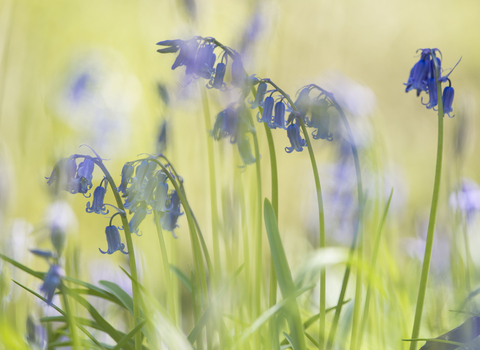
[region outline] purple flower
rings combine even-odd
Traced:
[[[40,290],[44,295],[49,305],[52,305],[52,300],[56,289],[61,283],[61,278],[63,274],[63,270],[60,266],[56,265],[51,265],[49,270],[45,276],[44,282],[40,288]]]
[[[444,114],[446,114],[451,118],[455,117],[453,116],[455,115],[452,116],[449,114],[453,112],[452,103],[453,105],[454,95],[454,89],[449,86],[444,88],[442,99],[443,104],[443,108]]]
[[[125,254],[128,254],[128,252],[125,252],[124,249],[125,246],[121,241],[120,235],[118,229],[115,225],[111,225],[106,227],[105,232],[108,245],[108,249],[106,252],[102,251],[99,247],[99,251],[103,254],[108,254],[110,255],[117,251],[120,251]]]
[[[97,214],[101,214],[105,215],[109,213],[110,212],[106,209],[106,205],[104,203],[104,198],[106,193],[107,181],[105,178],[102,182],[105,181],[105,187],[102,186],[102,184],[95,189],[93,197],[92,204],[91,205],[89,201],[87,204],[86,212],[88,213],[92,213],[93,212]]]
[[[269,128],[273,128],[273,112],[274,104],[275,102],[273,97],[269,96],[267,97],[266,97],[263,103],[263,111],[261,120],[257,114],[257,118],[258,122],[262,122],[266,123]]]
[[[291,153],[294,150],[298,152],[299,152],[303,151],[303,147],[306,146],[306,141],[302,138],[300,134],[300,130],[298,124],[294,123],[291,123],[287,128],[287,135],[290,141],[291,145],[291,147],[286,147],[285,150],[287,153]]]
[[[211,44],[206,45],[202,46],[198,49],[195,61],[195,73],[196,75],[205,79],[210,79],[214,71],[213,68],[216,60],[216,56],[214,53],[215,46]],[[218,65],[217,68],[218,70]]]
[[[118,188],[118,192],[121,192],[123,197],[127,196],[127,187],[132,177],[135,170],[134,166],[130,163],[125,163],[125,164],[122,169],[122,174],[121,183],[119,187]]]
[[[437,86],[436,79],[433,77],[428,79],[428,86],[429,102],[427,103],[423,103],[423,97],[422,100],[422,104],[426,105],[427,109],[433,108],[438,105],[438,101]]]
[[[325,139],[329,141],[333,141],[333,134],[329,132],[330,116],[328,112],[329,104],[327,100],[323,99],[313,102],[311,108],[311,119],[309,122],[309,126],[318,129],[311,134],[314,139]]]
[[[212,131],[212,135],[217,141],[223,138],[230,136],[230,142],[235,144],[237,135],[238,117],[237,110],[231,107],[229,107],[222,111],[217,115],[213,130]]]
[[[224,78],[226,70],[226,65],[222,62],[221,62],[217,64],[214,77],[212,77],[210,81],[207,85],[207,88],[215,88],[221,90],[226,90],[226,85],[224,82]]]
[[[196,39],[192,39],[188,41],[181,41],[179,45],[179,49],[180,51],[177,57],[172,66],[172,71],[178,67],[182,66],[186,66],[186,74],[190,74],[194,72],[195,66],[195,56],[199,45]]]
[[[285,104],[281,101],[280,101],[275,104],[275,111],[274,120],[272,124],[272,129],[280,128],[282,129],[286,129],[285,124]]]
[[[178,227],[177,222],[179,216],[183,215],[180,208],[181,203],[177,192],[173,191],[170,197],[170,205],[171,209],[166,213],[160,212],[161,220],[160,218],[162,228],[168,231],[171,231],[173,236],[177,238],[174,232],[174,228]]]
[[[251,104],[251,109],[254,109],[262,106],[262,104],[265,94],[267,90],[267,83],[263,82],[262,82],[258,84],[257,92],[255,98],[256,99],[252,102],[250,102]]]

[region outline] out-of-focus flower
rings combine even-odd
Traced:
[[[313,102],[311,108],[311,118],[308,126],[318,129],[311,134],[314,139],[325,139],[329,141],[333,141],[333,135],[330,131],[329,133],[330,116],[328,111],[329,105],[328,101],[325,99],[321,99]]]
[[[480,188],[477,183],[470,179],[462,178],[458,189],[454,191],[450,194],[449,201],[450,206],[455,210],[457,210],[466,216],[467,221],[469,221],[473,218],[476,213],[480,212]]]
[[[213,138],[217,141],[221,139],[230,136],[230,142],[232,143],[236,142],[238,121],[238,115],[237,110],[232,107],[228,107],[228,108],[222,111],[217,115],[216,119],[212,133]]]
[[[250,101],[251,105],[250,109],[255,109],[263,106],[263,100],[267,90],[267,83],[263,82],[260,82],[258,85],[256,94],[255,99],[256,100]]]
[[[124,251],[125,246],[121,241],[120,235],[118,229],[115,225],[111,225],[106,227],[105,232],[108,245],[108,249],[106,252],[102,251],[99,247],[99,251],[103,254],[108,254],[110,255],[117,251],[120,251],[125,254],[129,253]]]
[[[170,197],[170,205],[171,209],[167,212],[163,213],[160,213],[160,221],[163,229],[168,230],[166,231],[171,231],[173,236],[177,238],[174,232],[174,229],[179,226],[176,224],[179,216],[183,215],[180,208],[181,204],[180,199],[177,192],[173,191]]]
[[[167,147],[167,122],[165,119],[161,124],[159,128],[158,137],[157,136],[156,150],[158,154],[163,154],[165,151]]]
[[[238,150],[244,164],[244,165],[248,165],[252,164],[256,162],[256,158],[253,156],[251,146],[249,141],[247,137],[243,136],[244,137],[240,137],[237,141]]]
[[[111,49],[106,50],[93,50],[83,53],[76,53],[65,73],[65,77],[58,87],[58,93],[55,100],[55,107],[58,115],[75,132],[72,136],[72,142],[77,143],[80,139],[103,153],[111,156],[115,153],[119,153],[125,150],[127,146],[123,140],[127,139],[132,131],[130,118],[141,93],[141,85],[136,77],[125,64],[126,61],[122,55]]]
[[[226,67],[225,63],[221,62],[219,63],[218,63],[215,70],[215,74],[207,85],[207,88],[215,88],[221,90],[226,90],[226,85],[224,82],[224,78],[226,71]]]
[[[45,277],[44,282],[40,288],[40,290],[44,295],[47,300],[47,302],[50,306],[52,304],[52,300],[56,289],[61,283],[61,279],[64,274],[63,270],[60,266],[56,265],[51,265],[50,268]]]
[[[301,152],[306,145],[306,141],[301,137],[300,133],[300,129],[298,125],[299,124],[293,123],[287,127],[287,135],[290,141],[291,145],[291,147],[286,147],[285,150],[288,154],[294,151]]]
[[[29,345],[35,350],[43,350],[47,349],[48,343],[48,338],[46,330],[41,324],[38,324],[28,315],[26,324],[27,326],[27,334],[26,339]]]

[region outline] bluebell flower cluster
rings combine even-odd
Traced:
[[[175,237],[174,230],[179,216],[183,214],[180,209],[180,202],[177,194],[175,190],[169,192],[169,187],[167,183],[167,174],[162,170],[157,169],[158,165],[155,161],[147,159],[139,161],[126,163],[122,170],[122,179],[118,190],[125,199],[124,207],[133,215],[129,223],[129,227],[131,232],[139,235],[139,227],[148,214],[156,211],[161,219],[162,228],[171,232]]]
[[[196,79],[201,78],[208,80],[207,87],[222,90],[227,90],[227,85],[225,79],[229,57],[230,55],[234,57],[231,67],[232,85],[243,89],[248,80],[245,74],[241,60],[240,55],[231,49],[217,44],[214,38],[209,38],[195,37],[187,41],[181,40],[166,40],[158,42],[157,45],[165,47],[156,51],[160,53],[174,53],[179,52],[172,66],[172,70],[185,65],[185,73]],[[218,60],[215,52],[216,50],[218,54]]]
[[[47,183],[49,186],[53,184],[55,185],[57,190],[64,190],[74,194],[79,193],[86,194],[92,187],[92,181],[94,168],[95,164],[93,159],[88,156],[75,155],[68,158],[64,158],[57,162]],[[76,158],[84,157],[84,160],[77,165]]]
[[[226,89],[225,78],[229,56],[233,61],[231,67],[231,85],[242,90],[237,108],[230,106],[217,115],[214,127],[211,133],[216,141],[228,137],[231,143],[237,143],[239,151],[245,165],[251,164],[256,161],[245,133],[240,128],[242,119],[239,112],[253,87],[257,85],[254,98],[248,101],[252,110],[258,108],[262,111],[257,114],[257,121],[264,123],[271,129],[282,129],[286,131],[292,147],[286,147],[286,151],[290,153],[294,150],[300,152],[306,144],[300,133],[300,122],[295,118],[301,118],[307,127],[317,129],[312,133],[313,139],[324,139],[329,141],[333,140],[333,134],[329,132],[330,116],[328,110],[333,104],[321,89],[318,96],[310,98],[309,94],[316,85],[309,85],[301,90],[294,106],[289,106],[286,100],[290,101],[284,93],[275,89],[268,91],[268,84],[275,85],[268,79],[258,79],[255,75],[247,76],[240,55],[233,50],[219,43],[213,38],[194,37],[190,40],[164,40],[156,44],[165,47],[156,51],[163,53],[178,53],[174,63],[172,69],[185,66],[186,75],[191,75],[195,78],[203,78],[209,80],[206,88]],[[287,110],[291,112],[289,119],[285,122],[285,114]],[[214,50],[221,50],[218,61]],[[249,126],[249,118],[245,118],[245,124]]]
[[[438,96],[437,83],[443,83],[448,82],[450,85],[443,90],[442,101],[445,116],[446,113],[449,117],[455,117],[449,113],[453,112],[452,103],[453,105],[454,90],[451,86],[451,82],[449,76],[458,63],[447,74],[442,76],[442,64],[441,59],[436,55],[439,54],[441,58],[441,51],[435,48],[436,49],[419,49],[420,53],[420,59],[411,70],[407,83],[405,83],[406,87],[405,91],[408,92],[415,89],[418,97],[423,92],[427,93],[429,97],[428,102],[424,103],[422,97],[422,103],[429,109],[437,110],[435,108],[438,104]]]

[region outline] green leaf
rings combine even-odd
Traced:
[[[294,344],[294,342],[290,335],[288,334],[289,333],[283,332],[283,334],[289,343],[293,350],[297,350],[293,344]]]
[[[105,350],[105,349],[102,344],[97,341],[85,328],[77,323],[76,322],[76,326],[96,344],[100,347],[98,348]],[[43,297],[37,293],[25,286],[14,280],[13,281],[13,282],[37,297],[46,303],[47,302],[46,298]],[[61,314],[67,319],[67,315],[64,311],[53,304],[51,304],[52,307]],[[63,286],[63,288],[67,289],[67,288]]]
[[[287,304],[294,300],[299,296],[309,290],[313,289],[315,286],[314,284],[303,288],[296,291],[288,298],[281,301],[273,306],[261,315],[246,329],[242,333],[241,339],[234,344],[233,349],[235,349],[243,345],[244,342],[256,331],[264,324],[273,316],[283,309]]]
[[[98,324],[102,329],[105,332],[111,336],[117,343],[121,340],[121,336],[113,326],[103,318],[97,310],[84,298],[65,287],[69,296],[76,300],[80,304],[85,307],[92,317]],[[133,350],[133,348],[129,343],[125,346],[129,349]]]
[[[132,297],[121,288],[121,287],[114,283],[109,281],[102,280],[98,283],[107,289],[110,292],[121,301],[122,305],[133,315],[133,301]]]
[[[280,236],[277,222],[273,208],[269,200],[265,197],[264,204],[264,215],[265,225],[269,242],[272,258],[281,292],[284,299],[288,298],[295,292],[295,287],[282,242]],[[287,303],[285,307],[287,311],[286,316],[289,326],[294,349],[298,350],[302,350],[306,349],[305,335],[303,325],[301,321],[300,313],[296,299],[292,299]]]
[[[192,286],[189,279],[179,268],[174,265],[170,264],[169,266],[171,271],[175,274],[189,292],[192,293]]]

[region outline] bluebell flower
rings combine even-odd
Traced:
[[[452,103],[453,105],[454,95],[454,89],[449,86],[444,88],[442,99],[443,104],[443,108],[444,114],[446,114],[451,118],[455,117],[453,116],[455,115],[452,116],[449,114],[453,112]]]
[[[146,218],[147,212],[146,208],[140,206],[135,209],[135,212],[129,223],[130,232],[139,235],[138,233],[139,229],[139,226],[144,219]]]
[[[230,142],[233,143],[236,141],[238,122],[238,117],[237,110],[231,107],[229,107],[222,111],[217,115],[213,130],[212,131],[212,135],[216,141],[229,136],[230,138]]]
[[[149,169],[149,163],[147,160],[143,160],[136,168],[135,176],[133,180],[134,188],[133,190],[137,192],[140,191],[144,180]]]
[[[118,188],[118,192],[121,192],[123,197],[127,196],[127,187],[133,175],[135,170],[134,166],[130,163],[125,163],[125,164],[122,169],[122,174],[121,183],[119,187]]]
[[[148,204],[150,205],[153,201],[153,197],[155,189],[158,183],[158,179],[157,176],[152,176],[148,181],[143,192],[142,199],[144,201]]]
[[[258,84],[257,92],[255,98],[256,99],[252,102],[250,102],[251,104],[251,109],[254,109],[262,106],[263,100],[267,90],[267,84],[266,82],[262,82]]]
[[[309,110],[311,102],[310,100],[309,93],[310,92],[309,88],[305,88],[300,91],[300,92],[296,101],[295,100],[295,105],[298,111],[302,117],[305,117]]]
[[[459,211],[465,215],[467,222],[471,222],[476,213],[480,212],[480,188],[477,183],[470,179],[462,178],[459,188],[451,193],[449,199],[449,205],[454,209]]]
[[[85,158],[78,166],[77,172],[77,176],[78,178],[82,178],[82,177],[86,179],[89,187],[91,188],[92,186],[93,173],[95,164],[93,160],[90,158]]]
[[[171,231],[173,236],[177,238],[174,232],[174,228],[178,227],[177,222],[179,216],[183,215],[180,208],[181,203],[177,192],[173,191],[170,197],[170,205],[171,209],[165,213],[160,212],[160,220],[162,228],[168,231]]]
[[[425,106],[429,109],[434,108],[438,103],[437,85],[436,80],[434,77],[428,79],[428,88],[429,102],[427,103],[423,103],[423,97],[422,100],[422,104],[427,105]]]
[[[291,145],[291,147],[286,147],[285,150],[287,153],[291,153],[294,150],[298,152],[299,152],[303,151],[303,147],[306,146],[306,141],[302,138],[300,134],[300,130],[298,124],[294,123],[291,123],[287,128],[287,135],[290,141]]]
[[[99,251],[103,254],[112,254],[117,251],[120,251],[125,254],[129,253],[124,251],[125,246],[121,241],[120,235],[118,229],[115,225],[111,225],[106,227],[105,232],[108,245],[108,249],[106,252],[102,251],[99,247]]]
[[[244,165],[248,165],[252,164],[256,162],[256,158],[253,156],[251,146],[249,140],[244,135],[238,139],[237,144],[239,152],[240,155],[244,164]]]
[[[406,93],[413,89],[417,89],[417,96],[419,96],[422,91],[428,91],[428,74],[431,68],[431,64],[430,55],[431,53],[429,49],[423,49],[421,55],[420,59],[414,66],[411,70],[409,78],[406,84]]]
[[[159,182],[161,183],[158,183],[156,188],[154,198],[155,196],[155,200],[152,206],[155,211],[159,211],[164,212],[171,209],[166,206],[166,204],[168,196],[168,184],[164,182]]]
[[[311,107],[311,119],[309,122],[309,126],[317,129],[312,134],[313,139],[325,139],[329,141],[333,141],[333,134],[329,132],[330,116],[328,112],[329,104],[327,100],[321,99],[313,103]]]
[[[64,158],[58,161],[54,167],[50,177],[45,179],[49,180],[46,182],[49,186],[55,183],[57,190],[65,190],[69,192],[75,191],[77,189],[75,176],[77,171],[77,167],[76,162],[74,158],[70,157],[71,158]]]
[[[221,62],[217,64],[215,71],[215,75],[211,78],[209,83],[207,84],[207,88],[215,88],[220,90],[224,90],[226,89],[226,85],[224,82],[224,78],[226,71],[226,65],[222,62]]]
[[[196,39],[192,39],[188,41],[182,41],[179,45],[179,49],[180,51],[177,57],[172,66],[172,71],[181,66],[186,66],[186,74],[190,74],[194,72],[195,66],[195,57],[199,44]]]
[[[281,128],[282,129],[286,129],[285,124],[285,105],[282,101],[278,101],[275,105],[275,111],[274,118],[271,129]]]
[[[258,118],[259,113],[258,112],[257,118],[258,122],[262,122],[266,123],[268,127],[272,128],[273,126],[273,112],[274,104],[275,102],[273,97],[269,96],[267,97],[266,97],[263,103],[263,108],[262,119]]]
[[[30,249],[30,252],[40,257],[48,259],[54,257],[54,255],[51,251],[36,249]]]
[[[51,265],[49,270],[45,276],[44,282],[40,288],[40,290],[44,295],[49,305],[52,305],[52,300],[56,289],[61,283],[61,279],[63,274],[63,270],[60,266],[56,265]]]
[[[197,54],[195,61],[195,73],[196,75],[205,79],[210,79],[214,71],[213,68],[216,60],[216,56],[214,53],[215,46],[211,44],[206,45],[202,46],[198,49]]]
[[[110,212],[106,209],[106,205],[104,203],[104,198],[106,193],[107,181],[105,178],[102,182],[105,181],[105,188],[102,184],[95,189],[93,197],[92,204],[91,205],[89,201],[87,204],[86,211],[87,213],[91,213],[93,212],[97,214],[101,214],[105,215],[109,213]]]

